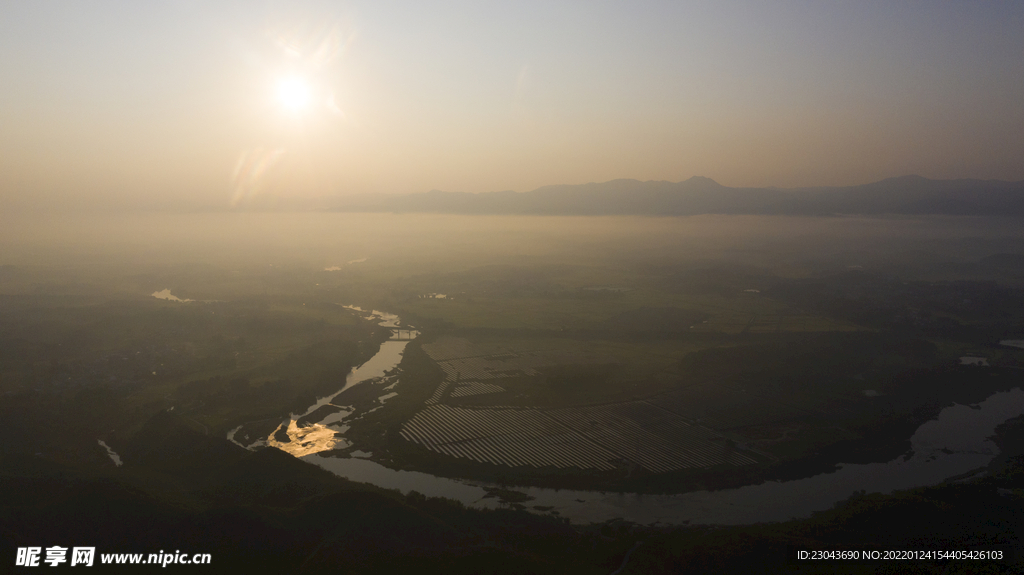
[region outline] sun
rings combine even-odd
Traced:
[[[280,79],[277,84],[277,96],[279,103],[292,112],[298,112],[308,107],[311,97],[311,88],[308,82],[302,78],[298,77],[286,77]]]

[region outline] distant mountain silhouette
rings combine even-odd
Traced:
[[[863,214],[1024,215],[1024,182],[1008,182],[992,180],[932,180],[917,176],[903,176],[859,186],[782,189],[774,188],[737,188],[722,186],[710,178],[694,177],[682,182],[645,181],[622,179],[601,183],[545,186],[529,192],[452,193],[435,190],[425,193],[398,195],[368,195],[332,198],[324,208],[336,211],[391,212],[420,212],[476,214],[614,215],[661,215],[668,216],[710,214],[803,215]]]

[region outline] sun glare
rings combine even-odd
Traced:
[[[277,94],[279,102],[288,110],[294,112],[300,111],[308,106],[311,98],[311,90],[309,84],[301,78],[294,77],[280,79],[277,86]]]

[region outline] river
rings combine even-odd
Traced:
[[[911,438],[912,452],[887,463],[842,464],[834,471],[792,481],[774,481],[733,489],[666,495],[547,489],[534,487],[514,488],[534,498],[524,504],[529,508],[536,506],[577,523],[601,522],[618,518],[642,524],[745,524],[802,518],[831,507],[859,491],[887,493],[898,490],[931,485],[985,467],[999,452],[990,439],[998,425],[1024,412],[1024,392],[1018,388],[994,394],[975,406],[955,405],[943,409],[935,419],[922,424]],[[407,341],[387,341],[376,355],[351,373],[340,391],[315,403],[302,414],[292,414],[288,433],[290,442],[278,443],[272,437],[266,442],[345,478],[407,493],[414,490],[428,496],[450,498],[475,508],[496,508],[503,504],[486,491],[485,487],[499,487],[476,481],[450,479],[423,473],[391,469],[361,457],[341,458],[320,456],[319,452],[348,445],[334,435],[347,429],[341,422],[348,413],[345,406],[337,406],[330,402],[344,390],[372,378],[381,377],[398,364]],[[296,420],[326,406],[332,406],[338,410],[308,427],[297,427]],[[384,327],[398,328],[399,317],[374,310],[370,313]]]

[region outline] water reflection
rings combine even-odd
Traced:
[[[368,258],[358,258],[360,259],[355,259],[347,261],[345,265],[350,265],[367,261]],[[338,265],[333,265],[328,267],[323,268],[323,271],[338,271],[342,270],[342,267]]]
[[[151,296],[156,298],[170,301],[183,302],[191,302],[195,300],[190,299],[182,299],[175,296],[171,294],[170,289],[165,289],[160,291],[154,292]]]
[[[283,425],[278,427],[272,435],[267,440],[268,445],[285,451],[296,457],[300,457],[326,450],[344,448],[351,444],[336,434],[336,430],[320,423],[304,426],[297,426],[297,420],[293,419],[288,422],[288,427],[286,431],[288,441],[283,442],[276,439]]]
[[[365,381],[385,376],[386,372],[397,366],[409,341],[418,335],[417,331],[409,329],[399,329],[400,318],[396,315],[375,310],[367,311],[355,306],[343,306],[367,316],[383,327],[393,328],[391,340],[382,343],[377,354],[349,373],[341,389],[331,395],[319,399],[300,414],[290,414],[288,424],[282,423],[266,440],[267,445],[280,449],[298,458],[333,449],[342,449],[352,445],[340,435],[349,427],[340,424],[353,413],[352,407],[333,404],[334,399],[344,391]],[[310,415],[326,407],[330,407],[329,413],[313,423],[308,421]],[[382,397],[383,401],[398,394],[392,393]],[[236,429],[229,433],[228,439],[232,440]],[[299,425],[299,420],[304,418],[303,424]],[[282,433],[287,440],[280,439]]]
[[[118,454],[111,449],[104,441],[98,439],[98,444],[106,449],[108,455],[117,467],[121,467],[123,463]]]

